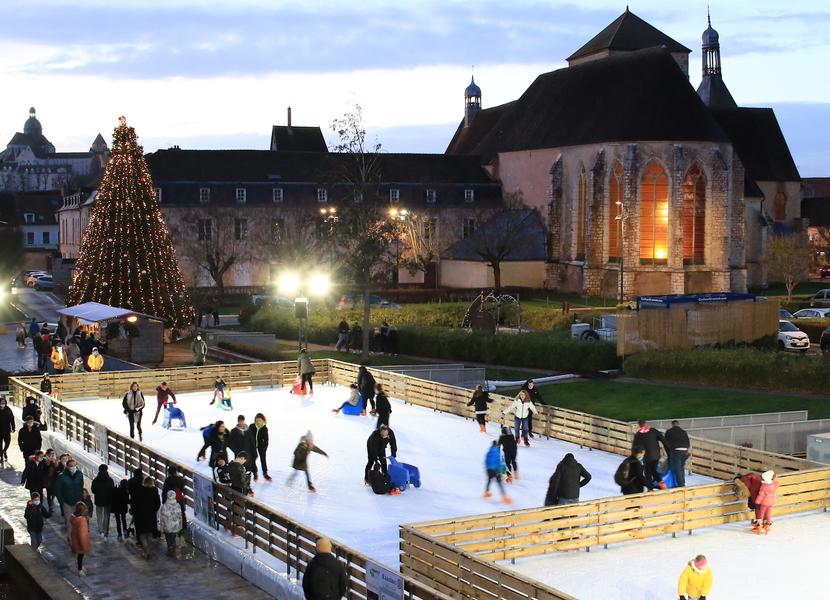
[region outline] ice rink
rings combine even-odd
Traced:
[[[288,388],[233,390],[233,410],[229,412],[209,406],[211,392],[183,394],[176,396],[189,424],[186,430],[164,430],[161,414],[157,425],[151,426],[156,403],[154,390],[145,390],[148,405],[143,417],[144,443],[210,476],[208,464],[194,461],[203,441],[199,428],[221,418],[232,428],[238,414],[244,414],[251,424],[257,411],[267,415],[270,439],[267,455],[272,483],[261,480],[253,486],[257,499],[389,565],[399,565],[399,524],[501,511],[505,509],[496,490],[492,500],[483,500],[484,457],[492,440],[498,438],[499,426],[491,422],[485,435],[473,421],[406,404],[393,399],[390,423],[398,441],[398,459],[421,468],[422,488],[411,488],[399,496],[377,496],[363,483],[366,460],[366,440],[374,428],[376,419],[331,413],[348,397],[348,388],[317,385],[314,398],[293,396]],[[582,500],[618,495],[612,476],[622,457],[599,451],[590,451],[569,443],[535,437],[530,448],[520,448],[518,458],[521,480],[506,487],[516,509],[542,506],[550,476],[565,453],[572,452],[594,478],[582,491]],[[310,474],[319,493],[308,493],[302,474],[287,488],[294,448],[305,431],[312,430],[316,443],[331,456],[309,455]],[[71,407],[114,429],[128,433],[128,424],[119,399],[66,401]],[[711,482],[707,477],[690,476],[688,484]],[[490,413],[494,420],[502,416]]]
[[[611,545],[608,549],[592,548],[590,553],[582,552],[561,553],[545,557],[517,560],[516,565],[503,565],[575,596],[580,600],[665,600],[677,598],[677,580],[686,563],[700,553],[706,555],[712,570],[714,583],[711,594],[706,598],[736,600],[780,600],[824,597],[826,560],[821,549],[830,537],[830,513],[808,513],[774,519],[773,529],[767,537],[751,533],[749,521],[693,531],[693,535],[678,534],[677,538],[663,537]]]

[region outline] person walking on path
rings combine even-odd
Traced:
[[[577,461],[572,453],[567,453],[557,466],[555,471],[550,479],[544,505],[548,506],[570,504],[579,502],[580,489],[591,481],[591,474]]]
[[[213,468],[218,457],[222,457],[228,462],[227,447],[230,436],[223,421],[219,420],[211,426],[210,432],[205,439],[205,443],[200,450],[197,456],[197,462],[205,459],[205,450],[209,447],[211,451],[209,461],[209,466]]]
[[[254,481],[258,481],[258,476],[257,457],[259,457],[262,469],[263,476],[265,480],[270,482],[273,479],[268,475],[268,471],[266,455],[269,443],[269,434],[266,420],[263,413],[256,413],[254,425],[248,429],[247,433],[249,440],[249,445],[248,449],[250,453],[249,461],[250,471],[252,472]]]
[[[294,451],[294,456],[292,466],[294,470],[288,479],[287,485],[291,484],[298,471],[304,472],[307,483],[308,491],[313,492],[317,491],[311,480],[308,467],[308,457],[311,452],[317,453],[327,457],[329,456],[325,451],[315,445],[312,433],[309,430],[300,440]]]
[[[492,497],[492,493],[489,491],[492,480],[496,482],[501,493],[503,504],[509,504],[513,501],[506,495],[501,477],[503,462],[502,464],[501,454],[498,441],[494,439],[485,457],[485,467],[487,476],[487,480],[484,493],[483,498],[488,499]]]
[[[42,439],[40,426],[31,415],[27,415],[23,426],[18,432],[18,445],[24,460],[28,461],[30,457],[36,454],[42,447]]]
[[[6,463],[8,460],[7,452],[11,442],[11,434],[16,431],[16,424],[14,414],[8,406],[6,396],[0,399],[0,463]]]
[[[152,537],[156,530],[157,513],[161,505],[160,498],[158,491],[155,487],[152,480],[149,476],[144,478],[141,486],[133,503],[134,509],[134,524],[137,537],[141,544],[142,552],[145,559],[149,559],[151,554],[151,543]]]
[[[28,330],[29,336],[33,338],[40,333],[40,326],[33,316],[29,325]]]
[[[753,531],[760,534],[768,534],[772,524],[772,510],[775,504],[776,496],[776,492],[780,484],[780,481],[774,479],[775,475],[771,469],[761,474],[761,483],[757,494],[754,499],[755,507],[755,517]]]
[[[47,365],[47,360],[51,352],[51,347],[49,343],[43,339],[43,337],[40,333],[36,333],[33,337],[33,347],[37,361],[37,371],[42,373],[42,372],[46,371]]]
[[[22,475],[21,482],[30,493],[36,493],[42,498],[44,494],[46,474],[47,466],[43,460],[43,453],[39,451],[26,459],[26,463]]]
[[[541,393],[532,379],[528,379],[523,385],[521,389],[525,390],[528,394],[530,401],[535,404],[543,404],[543,399]],[[533,414],[528,415],[528,435],[531,439],[534,437],[533,430]]]
[[[186,504],[185,493],[186,483],[184,479],[181,475],[177,466],[171,465],[168,470],[168,475],[162,486],[162,498],[167,498],[169,492],[173,492],[178,506],[181,513],[181,521],[180,530],[184,530],[186,526]]]
[[[334,349],[340,353],[341,348],[348,351],[349,341],[349,334],[350,330],[347,321],[342,319],[338,326],[338,339]]]
[[[22,419],[24,422],[30,417],[32,417],[33,421],[39,424],[42,422],[42,413],[37,400],[34,396],[27,396],[25,400],[25,405],[22,410]]]
[[[179,558],[177,546],[177,538],[181,533],[183,529],[183,524],[182,513],[176,498],[176,493],[173,489],[164,494],[165,500],[158,513],[158,529],[164,536],[167,548],[167,555],[172,558]]]
[[[705,600],[709,594],[713,585],[713,576],[708,564],[707,558],[703,555],[698,555],[686,565],[679,578],[678,583],[678,594],[680,600]]]
[[[122,403],[123,410],[128,419],[130,432],[130,439],[134,438],[135,430],[137,429],[140,442],[143,441],[143,435],[141,423],[145,401],[143,394],[139,388],[139,384],[134,381],[130,386],[130,388],[123,398]]]
[[[191,347],[194,365],[200,366],[205,365],[207,353],[207,345],[201,334],[197,334],[194,338]]]
[[[68,366],[67,358],[67,354],[62,342],[60,340],[52,349],[50,357],[54,371],[58,374],[63,374]]]
[[[301,384],[303,388],[308,384],[309,396],[313,396],[313,376],[315,372],[315,369],[306,348],[301,348],[297,361],[297,365],[298,373],[301,379]]]
[[[27,531],[30,537],[30,544],[33,549],[37,550],[42,542],[42,535],[44,524],[44,519],[48,518],[52,515],[43,504],[41,496],[37,493],[33,492],[30,499],[27,503],[24,513],[24,518],[26,522]]]
[[[376,386],[375,405],[375,410],[378,417],[376,425],[376,429],[383,425],[389,426],[389,421],[392,410],[390,401],[383,388],[382,384],[378,383]]]
[[[680,427],[678,420],[672,420],[672,427],[667,430],[664,436],[669,449],[669,464],[676,483],[676,487],[685,487],[685,464],[690,455],[690,440],[687,432]]]
[[[482,388],[484,387],[480,384],[476,386],[471,399],[467,404],[467,406],[473,406],[475,411],[476,420],[482,433],[486,433],[486,418],[488,410],[488,404],[492,403],[492,399],[489,397],[489,393]]]
[[[94,496],[95,511],[98,530],[102,538],[107,539],[109,532],[111,508],[116,487],[114,482],[108,473],[108,466],[104,464],[100,464],[98,470],[98,474],[93,480],[91,484],[91,491]]]
[[[92,546],[89,531],[88,507],[82,502],[77,502],[72,509],[72,514],[69,519],[70,525],[69,542],[71,550],[76,556],[78,575],[83,577],[87,575],[83,565],[84,557],[91,552]]]
[[[658,430],[649,426],[648,421],[642,418],[638,422],[639,427],[633,438],[632,448],[637,446],[642,447],[645,451],[644,465],[646,477],[653,483],[653,487],[666,488],[661,476],[658,471],[658,466],[660,458],[660,446],[662,445],[668,457],[671,455],[671,451],[662,433]]]
[[[238,415],[237,420],[237,425],[230,432],[230,434],[228,446],[235,455],[244,450],[246,450],[249,444],[248,433],[249,428],[245,421],[245,415]]]
[[[531,401],[529,393],[525,390],[520,390],[517,396],[509,407],[503,411],[503,414],[514,414],[514,423],[515,435],[517,442],[520,438],[520,432],[523,437],[525,446],[529,448],[528,427],[528,417],[537,412],[536,408]]]
[[[87,361],[90,372],[99,372],[103,369],[104,363],[104,359],[102,355],[97,347],[93,347]]]
[[[636,446],[632,448],[631,455],[622,461],[614,475],[615,483],[620,486],[622,495],[626,495],[642,493],[645,487],[650,490],[655,488],[652,480],[645,475],[643,463],[645,455],[645,449],[641,446]]]
[[[16,328],[16,332],[15,336],[17,343],[19,349],[25,349],[25,342],[27,335],[26,329],[24,323],[18,323]]]
[[[376,383],[374,377],[365,365],[360,365],[358,372],[357,385],[360,393],[363,397],[363,409],[360,416],[366,416],[367,403],[371,404],[371,414],[374,415],[376,410],[375,403],[375,395]]]
[[[368,457],[365,469],[365,475],[364,480],[366,485],[370,485],[370,473],[376,464],[380,465],[381,472],[385,475],[387,474],[386,447],[390,447],[392,457],[396,457],[397,453],[397,444],[393,430],[387,426],[384,425],[372,432],[367,440],[367,453]]]
[[[129,537],[126,516],[129,509],[129,499],[128,480],[122,479],[113,492],[111,504],[111,511],[115,518],[118,542]]]
[[[155,425],[162,408],[166,409],[171,398],[174,405],[176,402],[176,397],[174,392],[168,385],[166,381],[164,381],[156,388],[157,398],[157,409],[151,425]]]
[[[44,459],[45,466],[44,475],[45,496],[41,498],[42,502],[47,505],[50,513],[55,512],[55,491],[58,473],[62,467],[58,460],[56,453],[51,447],[46,452]]]
[[[352,324],[350,332],[349,349],[350,353],[353,349],[356,354],[360,354],[362,347],[362,343],[363,336],[362,327],[356,322]]]
[[[503,451],[507,472],[507,482],[511,484],[514,479],[519,480],[519,472],[517,462],[517,441],[513,434],[508,426],[502,426],[501,431],[501,435],[498,441]]]
[[[316,554],[309,562],[303,575],[302,584],[305,600],[338,600],[347,595],[349,576],[344,566],[335,556],[332,552],[332,543],[328,538],[322,537],[316,541]]]

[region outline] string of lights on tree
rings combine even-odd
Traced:
[[[114,131],[112,151],[94,203],[76,264],[76,276],[67,299],[69,306],[92,301],[168,319],[175,327],[192,324],[195,314],[174,251],[171,236],[163,219],[150,174],[134,129],[126,124],[123,115]]]

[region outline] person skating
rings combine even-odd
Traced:
[[[645,449],[645,455],[644,464],[646,477],[652,481],[655,487],[662,489],[667,489],[658,470],[658,466],[660,458],[660,446],[662,445],[667,455],[670,456],[671,451],[662,433],[658,430],[649,426],[648,421],[641,418],[638,422],[639,427],[634,436],[632,447],[639,446]]]
[[[58,342],[53,348],[51,352],[50,358],[53,368],[57,374],[63,374],[67,368],[68,362],[67,354],[63,345],[59,340]]]
[[[44,524],[44,519],[50,518],[51,514],[44,505],[41,497],[37,492],[33,492],[28,502],[24,511],[24,518],[26,522],[27,531],[30,537],[30,544],[33,549],[37,550],[42,542],[42,535]]]
[[[523,385],[521,389],[526,390],[529,396],[531,402],[535,405],[543,404],[543,399],[541,393],[535,383],[532,379],[528,379]],[[528,414],[528,435],[531,439],[534,437],[533,430],[533,414]]]
[[[179,558],[176,544],[177,538],[182,531],[183,527],[182,513],[176,498],[176,492],[171,490],[162,495],[166,498],[158,513],[158,529],[164,536],[167,548],[167,556],[174,558]]]
[[[216,463],[212,469],[213,481],[230,486],[231,484],[230,474],[228,470],[228,464],[224,457],[219,456],[216,460]]]
[[[11,434],[16,431],[16,426],[14,414],[9,406],[5,397],[0,398],[0,462],[5,463],[9,460],[7,452],[11,442]]]
[[[70,523],[69,543],[71,551],[76,555],[76,561],[79,576],[86,576],[86,572],[83,567],[84,556],[91,552],[92,547],[89,530],[88,507],[82,502],[78,502],[73,506],[72,515],[69,519]]]
[[[503,504],[509,504],[513,501],[506,495],[501,477],[502,471],[502,463],[501,454],[498,441],[494,439],[485,457],[485,467],[487,476],[487,480],[483,497],[488,500],[492,495],[490,491],[490,486],[492,481],[496,482],[501,493]]]
[[[334,349],[340,353],[342,347],[348,352],[349,342],[349,333],[350,331],[348,323],[342,319],[338,326],[338,339]]]
[[[570,504],[579,502],[580,489],[589,483],[592,477],[590,473],[577,461],[572,453],[567,453],[557,467],[550,479],[545,501],[545,506]]]
[[[357,386],[359,391],[363,398],[363,408],[360,416],[366,416],[367,403],[371,404],[371,414],[374,415],[376,410],[374,397],[375,395],[376,383],[374,378],[365,365],[361,365],[358,370]]]
[[[210,406],[219,401],[219,407],[230,411],[232,408],[230,397],[229,387],[222,377],[216,376],[214,383],[214,394]]]
[[[176,402],[176,398],[175,394],[165,380],[156,388],[157,398],[157,409],[151,425],[155,425],[158,417],[162,409],[166,409],[171,398],[174,405]]]
[[[27,335],[26,329],[23,323],[18,323],[16,329],[16,333],[15,337],[17,341],[18,349],[25,349],[25,342]]]
[[[248,430],[247,435],[249,442],[248,449],[249,453],[249,470],[252,472],[254,481],[258,481],[258,476],[257,457],[259,457],[264,479],[270,482],[272,479],[268,474],[267,460],[266,455],[269,443],[269,434],[266,420],[264,414],[257,413],[254,424]]]
[[[91,491],[94,496],[95,511],[97,524],[100,535],[104,538],[108,538],[110,522],[110,517],[113,498],[116,489],[115,484],[108,472],[108,466],[103,464],[98,467],[98,473],[91,483]]]
[[[52,394],[52,382],[50,376],[48,372],[44,372],[41,379],[39,387],[41,392],[45,394]]]
[[[91,372],[99,372],[103,369],[104,363],[104,358],[97,347],[92,347],[91,352],[87,361],[88,367]]]
[[[332,554],[332,543],[328,538],[322,537],[316,541],[316,554],[309,562],[303,575],[302,584],[305,600],[338,600],[347,595],[349,577],[344,565]]]
[[[678,590],[679,600],[705,600],[709,594],[713,585],[713,576],[707,560],[704,555],[699,555],[687,563],[680,576],[678,582]]]
[[[529,442],[527,425],[529,415],[538,412],[531,401],[529,393],[525,390],[520,390],[517,396],[509,407],[503,411],[503,414],[514,414],[514,420],[515,436],[518,442],[521,433],[524,439],[524,443],[526,447],[530,446]]]
[[[615,473],[614,478],[615,482],[620,486],[622,495],[626,495],[642,493],[644,489],[653,490],[655,487],[651,479],[645,476],[643,461],[645,456],[645,449],[641,446],[635,446],[632,450],[631,455],[622,462]]]
[[[492,403],[492,399],[489,397],[489,393],[482,388],[484,387],[480,384],[476,386],[471,399],[467,404],[467,406],[473,406],[475,411],[476,420],[482,433],[486,433],[486,420],[488,409],[488,404]]]
[[[347,406],[356,407],[360,404],[360,395],[356,384],[352,383],[350,386],[349,398],[338,408],[332,410],[333,413],[338,413],[342,410]]]
[[[18,445],[25,461],[42,449],[42,437],[39,423],[37,423],[31,415],[27,415],[23,426],[18,432]]]
[[[75,506],[79,503],[83,504],[84,477],[78,468],[74,459],[69,458],[66,464],[66,468],[57,476],[56,492],[56,496],[62,508],[68,535],[71,523],[70,519],[74,512]]]
[[[397,445],[394,432],[387,426],[382,426],[371,433],[367,440],[367,452],[368,458],[365,470],[365,475],[364,480],[366,485],[371,485],[369,474],[377,463],[383,474],[387,475],[386,447],[389,445],[392,457],[396,457],[397,453]]]
[[[254,496],[253,492],[250,488],[250,482],[249,475],[245,468],[245,464],[248,459],[248,455],[247,451],[241,451],[228,465],[228,474],[230,478],[230,485],[232,489],[244,495],[250,496]]]
[[[672,427],[667,430],[664,437],[669,448],[669,464],[677,487],[685,487],[685,464],[690,454],[690,440],[687,432],[680,427],[678,420],[672,420]]]
[[[207,345],[200,333],[194,337],[191,347],[194,365],[200,366],[205,365],[207,353]]]
[[[390,402],[384,391],[382,384],[376,384],[375,407],[375,411],[378,416],[376,425],[376,429],[381,427],[383,425],[389,426],[389,421],[392,410]]]
[[[314,366],[306,348],[301,348],[297,361],[297,365],[298,373],[301,379],[301,384],[304,388],[307,383],[309,396],[313,396],[313,376],[315,372]]]
[[[317,491],[311,480],[308,465],[308,457],[311,452],[317,453],[327,457],[329,456],[325,451],[315,445],[312,433],[309,430],[300,440],[294,451],[292,466],[294,470],[288,479],[287,485],[292,483],[295,476],[300,471],[304,473],[307,483],[308,491],[313,492]]]
[[[114,490],[111,503],[111,510],[112,514],[115,518],[118,542],[129,536],[126,517],[129,509],[129,497],[128,480],[122,479]]]
[[[755,509],[755,517],[753,531],[760,534],[768,534],[772,524],[772,510],[775,504],[776,496],[776,492],[780,484],[778,480],[774,479],[775,474],[771,469],[761,474],[761,483],[757,494],[754,499]]]
[[[143,441],[143,434],[141,424],[142,417],[145,406],[145,400],[137,382],[132,382],[129,390],[124,396],[122,400],[122,405],[124,413],[128,418],[130,433],[130,438],[134,438],[135,430],[137,429],[140,441]]]
[[[249,441],[247,433],[249,429],[244,415],[238,415],[237,420],[237,424],[230,432],[228,446],[234,454],[235,457],[240,452],[248,449]]]
[[[228,462],[227,447],[230,436],[226,429],[224,422],[220,420],[210,426],[210,432],[205,439],[205,443],[200,450],[197,456],[197,462],[205,459],[205,450],[209,447],[211,451],[208,466],[213,467],[218,456],[222,456]]]
[[[136,536],[141,543],[142,553],[145,559],[149,559],[151,554],[151,544],[152,536],[156,531],[157,513],[161,505],[159,493],[154,484],[152,478],[145,477],[133,503],[134,517],[134,524]]]
[[[168,493],[172,491],[180,509],[181,515],[181,529],[183,530],[186,526],[186,506],[185,493],[186,483],[184,479],[181,475],[177,466],[171,465],[168,470],[168,475],[162,486],[162,498],[167,498]]]
[[[519,479],[519,472],[517,462],[517,440],[508,426],[501,426],[501,434],[498,442],[503,451],[505,463],[507,471],[507,482],[511,484],[514,479]]]

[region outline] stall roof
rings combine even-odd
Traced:
[[[637,306],[638,310],[644,308],[656,308],[654,307],[666,308],[675,304],[697,304],[726,303],[732,301],[756,301],[756,296],[752,294],[725,292],[721,293],[685,294],[654,296],[637,296]]]
[[[96,302],[88,302],[58,310],[59,314],[80,319],[89,323],[103,322],[124,317],[130,315],[136,315],[151,319],[162,320],[161,318],[134,311],[129,309],[101,304]]]

